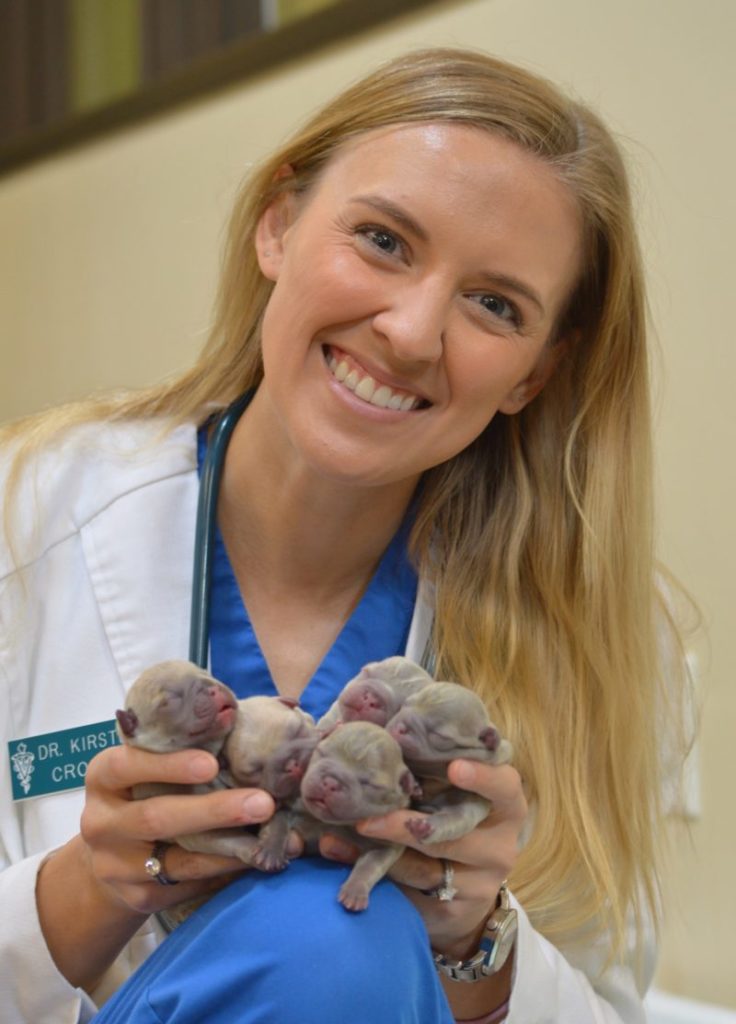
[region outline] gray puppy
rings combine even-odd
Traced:
[[[368,663],[359,673],[345,685],[338,698],[318,722],[318,728],[324,733],[339,722],[368,721],[383,726],[395,715],[408,697],[434,680],[421,666],[402,656],[394,656],[381,661]]]
[[[458,757],[492,764],[501,764],[510,761],[513,753],[511,744],[500,736],[498,729],[493,724],[481,699],[471,691],[458,684],[449,682],[434,682],[424,687],[408,697],[401,708],[386,726],[387,730],[400,746],[405,761],[420,782],[423,793],[422,801],[413,802],[413,807],[429,814],[430,818],[413,818],[406,821],[406,827],[417,840],[430,843],[455,839],[469,832],[486,817],[490,809],[490,802],[479,795],[460,790],[449,783],[447,773],[448,764]]]
[[[132,686],[127,696],[125,709],[116,712],[119,733],[125,743],[155,752],[167,752],[194,747],[204,749],[217,756],[223,768],[213,783],[194,786],[148,783],[134,787],[134,797],[140,798],[174,792],[206,793],[215,789],[236,786],[251,786],[266,789],[277,802],[295,798],[310,755],[318,739],[313,719],[292,701],[276,697],[257,696],[238,701],[230,689],[197,666],[185,661],[166,661],[147,669]],[[237,857],[247,864],[258,866],[259,836],[244,827],[217,829],[176,837],[176,843],[191,851]]]
[[[420,795],[416,781],[403,761],[398,745],[383,728],[372,723],[354,722],[339,725],[316,746],[301,784],[301,797],[290,817],[289,825],[303,836],[308,851],[317,851],[319,837],[327,832],[342,835],[362,850],[347,880],[340,889],[338,900],[350,911],[360,911],[368,906],[370,890],[383,877],[403,852],[404,846],[361,837],[352,826],[361,819],[408,807],[412,796]],[[265,826],[267,832],[272,823]]]
[[[187,748],[197,747],[218,755],[235,721],[237,701],[232,691],[201,668],[187,661],[171,660],[156,664],[141,674],[127,693],[125,709],[116,711],[118,733],[123,742],[149,751],[165,753]]]

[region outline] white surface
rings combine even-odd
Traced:
[[[736,1012],[725,1008],[684,999],[656,990],[648,992],[645,1002],[648,1024],[736,1024]]]

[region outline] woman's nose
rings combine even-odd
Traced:
[[[394,291],[383,309],[373,317],[373,328],[385,338],[395,358],[403,362],[436,362],[442,356],[448,308],[448,302],[428,281],[409,286],[405,282]]]

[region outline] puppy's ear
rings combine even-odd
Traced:
[[[407,768],[402,774],[400,780],[401,790],[414,799],[420,799],[423,795],[421,787],[409,769]]]
[[[129,738],[134,737],[139,725],[139,721],[137,716],[133,710],[120,710],[115,711],[116,718],[120,729],[124,737]]]

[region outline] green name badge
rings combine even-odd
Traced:
[[[8,742],[14,802],[83,787],[89,762],[96,753],[109,747],[119,745],[115,719]]]

